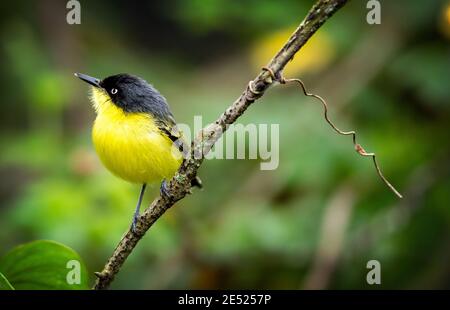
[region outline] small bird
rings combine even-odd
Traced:
[[[94,145],[97,153],[104,166],[115,175],[129,182],[142,184],[141,190],[133,218],[131,228],[135,231],[141,203],[147,184],[153,184],[161,182],[160,193],[167,195],[166,180],[173,176],[181,164],[186,147],[182,134],[177,128],[176,123],[165,98],[151,85],[141,78],[128,74],[119,74],[107,77],[102,80],[80,73],[74,75],[92,86],[92,93],[91,100],[96,113],[96,118],[93,126],[92,135]],[[192,182],[193,186],[201,187],[201,182],[199,178],[195,178]]]

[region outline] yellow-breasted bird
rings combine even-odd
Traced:
[[[101,80],[81,73],[74,73],[79,78],[92,86],[92,94],[91,99],[97,115],[93,126],[92,135],[93,141],[96,151],[102,162],[113,174],[129,182],[142,184],[142,186],[132,222],[132,229],[135,230],[140,207],[145,190],[147,184],[162,182],[160,188],[161,194],[167,195],[166,180],[173,176],[181,164],[183,152],[186,148],[181,132],[177,130],[176,123],[165,98],[151,85],[139,77],[127,74],[119,74],[107,77]],[[191,184],[201,188],[201,180],[196,177]]]

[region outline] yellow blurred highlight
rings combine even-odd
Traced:
[[[441,22],[441,29],[444,34],[448,38],[450,39],[450,3],[449,1],[443,9],[443,12]]]
[[[297,76],[301,74],[316,72],[319,71],[328,65],[335,55],[334,45],[329,35],[325,31],[320,31],[315,34],[299,52],[293,60],[289,62],[284,71],[286,77]],[[283,46],[295,29],[290,27],[286,29],[272,33],[258,41],[252,47],[250,56],[252,65],[257,71],[262,66],[268,63],[278,50]]]

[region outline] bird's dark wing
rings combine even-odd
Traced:
[[[168,116],[163,119],[157,121],[158,128],[168,137],[175,143],[178,139],[182,138],[182,134],[177,128],[176,123],[173,117],[172,116]]]
[[[183,155],[185,159],[189,150],[189,146],[185,140],[181,131],[177,127],[176,123],[172,115],[170,115],[163,121],[158,121],[158,127],[161,131],[164,134],[176,144],[179,150]],[[195,186],[199,188],[203,187],[201,179],[196,175],[191,181],[191,186]]]
[[[172,116],[168,116],[163,120],[161,120],[157,121],[158,128],[160,129],[163,134],[164,134],[177,145],[178,148],[182,153],[187,151],[187,145],[182,133],[178,128],[174,119]]]

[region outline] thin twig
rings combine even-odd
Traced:
[[[107,289],[123,264],[147,231],[170,207],[190,193],[192,179],[196,177],[197,172],[203,161],[204,157],[227,128],[231,124],[235,122],[247,109],[254,101],[261,97],[274,81],[266,70],[262,70],[256,78],[252,80],[238,99],[213,123],[203,128],[193,142],[190,157],[184,160],[175,176],[167,184],[168,195],[159,195],[137,220],[135,231],[129,230],[122,238],[101,272],[96,272],[97,280],[93,289]],[[267,65],[276,75],[280,75],[286,65],[318,29],[349,0],[318,0],[308,13],[306,17],[281,49]]]
[[[377,161],[375,153],[370,153],[366,152],[362,146],[357,142],[356,137],[356,131],[343,131],[338,128],[330,119],[328,115],[328,106],[326,102],[323,98],[318,95],[307,92],[304,83],[299,79],[291,78],[293,79],[286,79],[283,77],[280,78],[280,83],[284,84],[287,83],[298,83],[301,87],[305,96],[313,97],[321,102],[323,106],[324,110],[324,117],[327,123],[332,127],[334,131],[341,135],[351,135],[356,152],[362,156],[368,157],[372,157],[376,170],[379,176],[382,180],[395,195],[400,198],[404,198],[395,188],[384,176]]]

